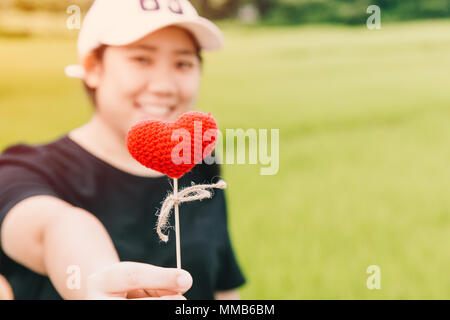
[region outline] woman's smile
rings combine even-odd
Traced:
[[[164,120],[169,119],[173,114],[176,110],[176,106],[174,105],[160,103],[146,102],[142,102],[138,101],[134,103],[134,107],[141,112],[144,117],[153,118],[164,118]]]

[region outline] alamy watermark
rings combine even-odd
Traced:
[[[66,25],[69,30],[73,30],[75,29],[79,30],[81,27],[81,10],[79,6],[75,5],[71,5],[67,7],[66,13],[70,15],[66,21]]]
[[[367,8],[366,12],[367,14],[371,14],[368,18],[366,22],[367,28],[370,30],[380,30],[381,28],[381,10],[379,6],[375,5],[371,5]]]
[[[81,288],[81,271],[80,266],[76,265],[69,265],[66,270],[66,274],[68,274],[67,280],[66,281],[66,285],[69,290],[80,290]]]
[[[369,290],[373,290],[375,289],[380,290],[381,288],[381,270],[379,266],[375,265],[371,265],[367,267],[366,273],[371,275],[367,278],[366,285]]]
[[[194,121],[194,127],[193,138],[188,130],[182,128],[174,130],[171,136],[171,142],[178,142],[171,152],[171,159],[174,164],[188,164],[201,162],[203,157],[203,162],[209,165],[214,164],[248,164],[255,165],[259,164],[263,166],[260,170],[260,175],[274,175],[278,173],[279,169],[279,129],[270,129],[270,143],[269,140],[269,129],[246,129],[225,129],[225,137],[220,130],[207,130],[202,134],[202,121]],[[209,143],[204,149],[202,155],[202,146],[204,142]],[[215,152],[213,157],[211,154],[214,148]],[[191,154],[194,154],[194,159],[191,159]],[[191,150],[193,145],[194,150]]]

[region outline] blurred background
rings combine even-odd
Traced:
[[[241,293],[244,299],[450,299],[450,126],[450,98],[449,81],[450,59],[450,0],[333,0],[192,0],[202,14],[214,19],[223,30],[227,41],[225,51],[205,54],[206,61],[198,109],[213,112],[223,133],[228,128],[280,129],[280,170],[275,176],[260,176],[260,165],[223,165],[223,176],[229,185],[228,196],[230,230],[236,253],[248,280]],[[79,81],[65,78],[64,66],[77,62],[76,45],[77,30],[69,30],[66,26],[68,5],[77,4],[85,12],[92,1],[60,0],[0,0],[0,150],[17,143],[43,143],[51,141],[88,120],[93,111]],[[367,7],[373,3],[381,7],[381,29],[371,31],[366,27]],[[381,290],[368,290],[366,268],[375,264],[381,269]]]

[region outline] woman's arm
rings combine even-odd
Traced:
[[[97,218],[90,213],[82,209],[74,207],[64,201],[48,196],[37,196],[26,199],[15,206],[7,215],[1,227],[1,244],[4,250],[11,258],[32,270],[43,275],[48,275],[60,295],[65,299],[93,299],[126,298],[128,294],[140,289],[147,289],[147,296],[159,297],[164,296],[178,296],[188,290],[192,284],[192,278],[187,272],[174,269],[159,268],[146,264],[130,262],[119,262],[119,258],[111,239],[105,228]],[[80,284],[78,289],[76,283]]]
[[[35,196],[22,201],[10,210],[2,225],[1,236],[2,246],[6,254],[19,263],[40,274],[49,276],[60,295],[66,299],[82,299],[86,294],[86,280],[89,275],[99,269],[119,261],[116,251],[109,236],[101,223],[91,214],[54,197],[46,196]],[[70,275],[66,272],[70,266],[79,266],[81,286],[79,290],[69,288],[66,283]]]

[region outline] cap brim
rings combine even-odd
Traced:
[[[178,26],[183,27],[192,32],[197,39],[201,48],[205,50],[217,50],[221,49],[224,45],[224,38],[222,33],[220,30],[215,24],[208,20],[203,18],[201,18],[194,22],[188,22],[173,24]]]

